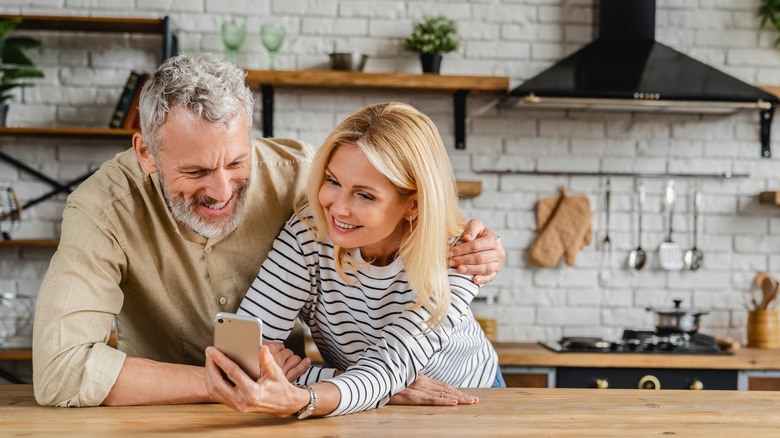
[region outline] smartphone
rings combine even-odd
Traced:
[[[248,376],[255,380],[259,379],[260,375],[259,350],[262,342],[262,322],[259,318],[223,312],[216,314],[214,322],[214,346],[237,364],[246,372]]]

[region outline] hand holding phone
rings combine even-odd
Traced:
[[[219,312],[215,317],[214,324],[214,346],[244,370],[251,379],[259,380],[261,369],[259,359],[259,351],[262,340],[262,322],[259,318],[223,312]]]

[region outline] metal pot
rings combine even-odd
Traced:
[[[687,333],[692,334],[697,332],[699,328],[699,320],[701,315],[709,313],[705,311],[684,310],[680,308],[681,300],[673,300],[675,305],[673,308],[659,309],[648,307],[647,310],[655,312],[655,322],[656,330],[659,334],[680,333]]]

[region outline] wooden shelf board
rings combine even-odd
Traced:
[[[248,70],[246,79],[250,86],[257,87],[262,84],[276,86],[299,87],[338,88],[361,88],[407,90],[439,92],[452,92],[460,90],[469,90],[475,93],[503,93],[509,88],[509,77],[467,76],[460,76],[429,74],[391,73],[374,73],[315,70],[287,71]]]
[[[482,181],[474,181],[458,180],[456,182],[459,196],[465,198],[470,198],[475,197],[480,195],[482,191]]]
[[[38,30],[73,31],[108,32],[118,33],[125,32],[162,34],[164,23],[163,19],[145,18],[101,17],[73,16],[22,15],[14,15],[2,14],[0,19],[5,19],[19,17],[24,21],[15,29]]]
[[[0,350],[0,360],[32,360],[32,348],[11,348],[4,350]]]
[[[766,191],[759,194],[759,202],[762,204],[780,205],[780,191]]]
[[[759,88],[780,98],[780,86],[759,86]]]
[[[135,133],[141,131],[128,129],[119,129],[88,127],[76,127],[53,126],[49,127],[0,127],[0,135],[22,135],[45,136],[84,136],[125,137],[130,137]]]
[[[0,240],[0,247],[51,247],[56,248],[60,242],[58,240],[54,240],[40,239],[37,240],[33,239],[24,239],[16,240],[13,239],[9,240]]]

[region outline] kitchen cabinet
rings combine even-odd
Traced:
[[[602,353],[565,353],[555,352],[537,343],[494,343],[507,385],[529,387],[557,387],[561,382],[569,387],[576,386],[571,381],[573,373],[585,370],[596,372],[595,377],[605,370],[613,371],[620,375],[628,376],[637,382],[647,375],[653,376],[653,371],[661,382],[661,389],[664,389],[664,379],[677,377],[666,377],[674,370],[679,377],[680,371],[686,371],[690,380],[670,386],[697,388],[697,379],[706,389],[717,388],[721,383],[707,384],[714,380],[729,380],[740,390],[780,390],[780,350],[743,348],[732,355],[668,354]],[[596,387],[609,388],[611,383],[597,377],[575,383],[579,387]]]

